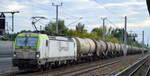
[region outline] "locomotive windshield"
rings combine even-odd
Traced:
[[[16,40],[16,46],[20,46],[18,47],[25,46],[32,46],[30,47],[35,46],[37,45],[37,42],[38,38],[36,37],[17,37]]]

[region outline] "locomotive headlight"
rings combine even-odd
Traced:
[[[41,56],[38,54],[35,56],[39,58]]]
[[[38,58],[40,57],[40,53],[38,51],[36,54],[37,59]]]
[[[16,57],[16,53],[14,51],[13,56]]]

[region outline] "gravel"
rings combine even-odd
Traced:
[[[110,65],[106,67],[97,69],[98,70],[91,71],[91,72],[80,75],[81,76],[114,76],[111,74],[116,73],[117,73],[117,70],[123,67],[130,65],[135,62],[140,58],[143,56],[141,55],[131,55],[133,56],[122,57],[120,58],[121,62],[111,65]]]

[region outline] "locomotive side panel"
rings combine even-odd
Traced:
[[[51,61],[64,60],[75,59],[77,54],[76,45],[73,39],[71,38],[59,37],[55,37],[55,40],[54,38],[49,40],[48,44],[49,42],[49,49],[47,53],[48,53],[48,59]]]

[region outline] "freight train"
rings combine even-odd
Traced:
[[[93,40],[89,38],[70,37],[58,36],[49,36],[45,34],[33,33],[21,33],[20,35],[19,33],[15,40],[14,45],[14,51],[12,60],[13,66],[17,67],[21,70],[37,69],[46,68],[57,65],[73,63],[84,61],[91,61],[97,59],[108,57],[112,57],[124,55],[122,54],[127,53],[127,55],[131,54],[135,54],[148,51],[144,48],[133,47],[133,46],[116,43],[108,42],[100,40]],[[124,53],[123,48],[125,45],[127,48],[127,52],[125,52]]]

